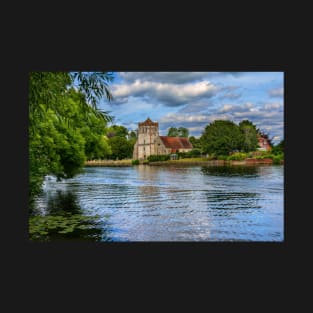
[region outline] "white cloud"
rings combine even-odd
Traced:
[[[125,98],[129,96],[138,97],[145,97],[151,101],[161,103],[167,106],[178,106],[186,104],[187,102],[196,100],[205,97],[209,98],[215,95],[219,91],[218,87],[208,81],[203,81],[195,83],[183,84],[180,85],[167,83],[152,82],[148,81],[144,82],[137,80],[135,82],[128,84],[120,84],[113,86],[112,91],[113,96],[117,99],[121,98]]]
[[[197,80],[204,80],[208,73],[204,72],[119,72],[120,76],[127,82],[133,82],[138,80],[141,81],[159,82],[166,83],[172,83],[179,84]]]
[[[230,104],[224,104],[218,111],[218,113],[235,112],[243,112],[252,111],[254,108],[253,104],[250,102],[249,102],[242,104],[238,105]]]
[[[239,72],[120,72],[119,74],[126,82],[131,83],[137,80],[144,81],[168,83],[181,84],[199,81],[217,77],[228,77],[226,76],[237,77],[243,74]]]
[[[284,92],[283,88],[275,88],[277,89],[273,89],[269,90],[269,96],[272,97],[283,97],[284,93]]]
[[[282,103],[268,103],[264,105],[264,109],[269,110],[277,110],[282,108],[283,107]]]

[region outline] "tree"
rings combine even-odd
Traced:
[[[238,149],[242,144],[243,140],[243,136],[240,130],[238,125],[237,125],[231,121],[225,120],[217,120],[206,126],[206,127],[200,139],[202,147],[204,153],[214,153],[218,155],[227,155],[231,152]]]
[[[189,134],[189,130],[187,128],[183,127],[179,127],[178,130],[178,136],[180,137],[184,137],[188,138]]]
[[[127,138],[129,142],[132,146],[132,148],[135,144],[137,140],[137,135],[135,131],[130,131],[128,135],[128,138]]]
[[[106,133],[107,133],[107,137],[110,138],[116,136],[122,137],[125,138],[128,136],[128,131],[126,127],[119,125],[113,125],[110,127],[108,127]]]
[[[112,152],[110,156],[111,159],[121,159],[130,158],[132,157],[133,147],[133,146],[126,138],[118,136],[113,137],[109,138],[109,144],[111,148]]]
[[[274,145],[271,151],[272,153],[276,155],[280,154],[284,154],[284,140],[282,140],[276,145]]]
[[[98,155],[109,151],[108,146],[105,146],[104,130],[111,117],[105,112],[100,111],[96,108],[96,104],[103,96],[112,99],[107,83],[112,79],[108,72],[87,73],[77,72],[73,73],[57,72],[31,72],[29,80],[29,187],[30,203],[39,192],[45,175],[50,174],[54,175],[59,179],[72,177],[80,171],[87,157],[93,154]]]
[[[174,137],[185,137],[187,138],[189,134],[189,130],[187,128],[183,127],[175,128],[177,127],[170,127],[168,130],[168,132],[167,136]]]
[[[243,140],[242,144],[241,149],[245,152],[255,151],[256,150],[258,146],[257,131],[256,127],[253,123],[248,120],[244,120],[239,123],[239,128],[243,135]]]
[[[171,127],[168,129],[168,133],[167,136],[174,137],[178,137],[178,129],[175,127]]]
[[[190,136],[189,139],[190,143],[192,144],[194,149],[200,149],[200,151],[202,147],[201,146],[200,138],[195,138],[194,136]]]

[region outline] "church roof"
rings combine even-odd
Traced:
[[[139,123],[139,126],[158,126],[158,122],[152,122],[150,118],[148,117],[146,121]]]
[[[160,136],[159,136],[165,146],[165,147],[175,149],[192,149],[193,147],[188,138],[180,137],[179,137]]]

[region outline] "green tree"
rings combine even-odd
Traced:
[[[29,79],[29,194],[31,203],[35,195],[39,193],[45,175],[54,174],[58,179],[72,177],[80,171],[87,156],[93,153],[99,155],[99,148],[102,154],[109,151],[109,146],[105,146],[104,131],[106,123],[112,119],[107,113],[99,111],[96,107],[96,103],[104,96],[112,99],[107,83],[112,80],[110,74],[105,72],[97,73],[86,73],[78,72],[74,73],[56,72],[31,72]]]
[[[135,144],[137,140],[137,135],[135,131],[130,131],[128,134],[128,140],[129,142],[132,146],[132,148]]]
[[[242,144],[241,149],[245,152],[255,151],[256,150],[258,146],[257,131],[256,126],[250,121],[248,120],[244,120],[239,123],[239,128],[243,135],[243,140]]]
[[[126,138],[118,136],[116,136],[114,137],[109,138],[109,143],[112,152],[110,156],[111,159],[119,159],[132,158],[133,146]]]
[[[195,138],[194,136],[190,136],[189,139],[190,143],[192,144],[194,149],[200,149],[200,151],[202,147],[201,144],[200,138]]]
[[[238,125],[231,121],[225,120],[215,120],[212,124],[207,125],[200,139],[202,147],[204,153],[214,153],[218,155],[227,155],[231,152],[238,149],[242,144],[243,140],[243,136],[240,130]]]
[[[110,138],[115,136],[124,137],[122,138],[127,138],[128,135],[128,131],[126,127],[119,125],[113,125],[109,127],[108,126],[106,133],[108,138]]]
[[[170,127],[168,130],[168,132],[167,136],[174,137],[178,137],[179,133],[178,134],[178,129],[174,127]]]
[[[274,145],[271,151],[271,153],[276,155],[280,154],[284,154],[284,140],[282,140],[276,145]]]
[[[180,137],[184,137],[188,138],[189,134],[189,130],[187,128],[183,127],[179,127],[178,130],[178,136]]]
[[[189,135],[189,130],[187,128],[183,127],[175,128],[177,127],[171,127],[168,129],[168,133],[167,136],[174,137],[186,137],[186,139]]]

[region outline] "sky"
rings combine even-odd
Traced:
[[[188,129],[190,136],[200,137],[206,126],[215,120],[230,120],[238,124],[243,120],[248,119],[262,131],[268,134],[275,145],[284,138],[284,72],[278,72],[114,72],[115,79],[109,86],[113,96],[114,100],[110,102],[104,98],[99,105],[99,109],[109,111],[114,118],[113,124],[125,126],[129,130],[136,130],[139,122],[145,121],[148,117],[153,121],[159,122],[159,135],[166,135],[169,127],[184,127]]]

